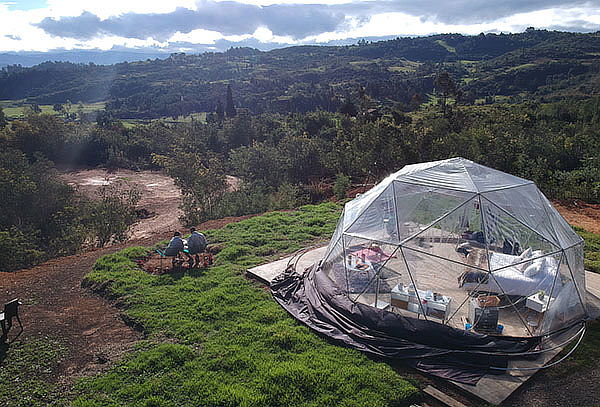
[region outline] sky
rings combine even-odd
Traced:
[[[363,38],[371,39],[400,36],[417,36],[442,33],[460,33],[465,34],[521,32],[531,26],[541,29],[587,32],[600,31],[600,0],[585,1],[575,0],[364,0],[234,0],[0,0],[0,52],[91,50],[150,50],[170,52],[224,51],[232,46],[249,46],[266,49],[289,45],[334,43]]]

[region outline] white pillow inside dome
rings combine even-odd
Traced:
[[[536,275],[544,268],[545,264],[545,258],[541,258],[543,259],[537,259],[535,260],[524,270],[523,275],[527,277],[532,277]]]
[[[522,272],[530,265],[531,265],[531,262],[524,261],[532,257],[533,253],[531,247],[521,253],[521,255],[516,258],[514,262],[515,266],[518,270]]]

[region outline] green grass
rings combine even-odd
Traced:
[[[160,121],[171,124],[182,123],[190,123],[193,121],[201,122],[205,123],[207,119],[209,112],[200,112],[196,113],[192,113],[188,115],[184,116],[178,116],[175,120],[171,117],[165,117],[158,119],[122,119],[121,121],[126,128],[133,128],[140,124],[146,124],[151,122],[160,120]]]
[[[446,49],[448,52],[452,53],[456,53],[456,49],[453,47],[447,44],[445,41],[441,40],[436,40],[435,42],[439,45]]]
[[[293,212],[273,212],[207,232],[211,243],[225,243],[225,247],[216,257],[216,264],[208,270],[156,276],[141,271],[133,261],[147,253],[148,248],[131,248],[100,258],[85,280],[92,284],[102,284],[107,288],[105,294],[122,304],[127,317],[144,329],[149,337],[107,373],[81,380],[71,392],[64,392],[53,380],[53,371],[67,353],[65,344],[54,338],[19,341],[10,347],[0,367],[0,404],[10,407],[55,405],[96,406],[179,406],[192,405],[215,406],[404,406],[419,398],[418,389],[391,369],[387,364],[373,361],[356,351],[332,344],[289,317],[262,287],[242,276],[245,269],[330,236],[342,207],[329,203],[315,206],[307,206]],[[588,330],[580,346],[569,359],[548,371],[552,377],[565,377],[575,372],[595,369],[600,359],[600,322],[588,324]],[[586,241],[586,269],[600,255],[600,236],[575,227]]]
[[[8,119],[16,119],[24,117],[24,112],[28,104],[20,101],[0,101],[0,106]],[[105,106],[105,102],[97,102],[95,103],[84,103],[81,111],[85,113],[103,110]],[[39,105],[42,113],[54,115],[59,115],[59,112],[55,111],[52,105]],[[71,113],[79,113],[79,104],[73,104],[71,108]]]
[[[580,372],[592,369],[597,368],[600,360],[600,321],[595,321],[588,324],[584,338],[577,349],[566,360],[549,370],[549,375],[556,377],[563,377],[576,372]],[[562,351],[561,355],[566,354],[575,344],[571,344]]]
[[[288,315],[262,286],[245,278],[243,274],[247,267],[267,261],[279,253],[291,252],[332,234],[341,208],[337,205],[329,203],[315,206],[307,206],[293,212],[270,213],[208,232],[209,241],[226,243],[225,248],[216,256],[215,265],[208,270],[158,276],[150,275],[140,270],[132,260],[146,253],[146,248],[132,248],[100,258],[87,278],[88,283],[106,285],[109,295],[119,298],[128,317],[144,328],[150,339],[145,348],[135,351],[108,373],[81,382],[76,389],[80,395],[74,402],[74,406],[171,406],[194,405],[219,406],[404,406],[418,398],[418,389],[397,374],[387,364],[370,360],[359,352],[331,344]]]
[[[52,381],[52,373],[57,364],[66,353],[66,347],[59,340],[52,338],[40,338],[34,340],[18,341],[8,347],[3,361],[2,358],[2,350],[0,350],[0,396],[1,404],[8,407],[60,405],[66,396],[57,390],[56,385]]]
[[[589,232],[579,227],[574,227],[575,231],[585,240],[584,254],[585,260],[585,269],[596,273],[600,273],[600,235]]]

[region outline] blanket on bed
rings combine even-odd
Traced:
[[[552,257],[546,257],[541,261],[539,270],[533,276],[523,272],[521,265],[512,265],[520,258],[517,256],[492,252],[490,255],[490,260],[491,270],[497,270],[492,272],[493,278],[490,279],[485,289],[499,293],[504,293],[508,295],[529,296],[541,290],[550,294],[558,268],[557,261]]]

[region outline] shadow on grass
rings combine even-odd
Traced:
[[[172,270],[164,274],[170,276],[174,280],[179,280],[186,276],[194,278],[198,278],[203,276],[208,270],[208,268],[194,268],[190,269],[186,268],[177,268],[179,269]]]

